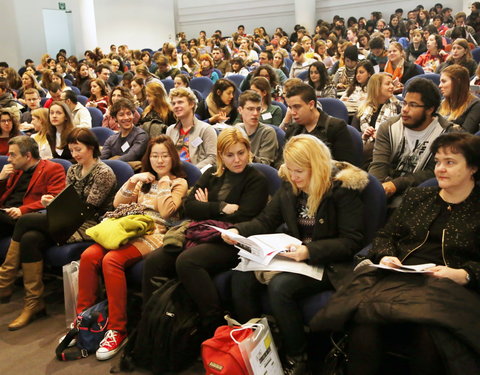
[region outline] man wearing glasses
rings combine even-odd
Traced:
[[[417,185],[430,178],[434,177],[434,158],[430,151],[430,146],[434,139],[443,133],[451,130],[453,125],[444,118],[436,113],[441,101],[440,93],[437,87],[432,81],[421,78],[417,78],[411,82],[407,88],[402,108],[401,115],[393,117],[380,125],[376,137],[373,154],[373,160],[369,168],[369,172],[381,181],[387,197],[400,196],[408,187]],[[397,205],[394,200],[390,206],[394,207]]]

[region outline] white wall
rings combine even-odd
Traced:
[[[148,48],[157,49],[161,47],[164,42],[175,39],[174,0],[95,0],[95,8],[97,32],[98,43],[104,52],[108,51],[111,44],[127,44],[130,49],[137,49]]]

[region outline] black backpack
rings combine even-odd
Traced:
[[[120,370],[132,370],[135,366],[147,369],[158,375],[171,371],[178,372],[191,365],[200,354],[201,336],[198,329],[200,321],[199,315],[195,304],[184,288],[182,284],[176,280],[167,280],[151,297],[147,303],[137,329],[125,347],[119,364]]]

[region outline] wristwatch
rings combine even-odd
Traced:
[[[466,278],[467,284],[466,282],[467,286],[471,281],[471,278],[469,273],[470,272],[466,271]]]

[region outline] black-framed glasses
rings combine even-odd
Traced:
[[[417,108],[427,107],[424,105],[423,105],[413,102],[405,102],[405,101],[401,103],[402,108],[403,107],[407,107],[407,106],[414,109]]]

